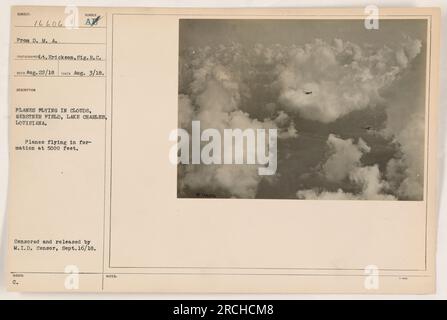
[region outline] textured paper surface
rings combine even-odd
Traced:
[[[169,133],[179,125],[179,69],[180,39],[182,21],[203,19],[210,20],[253,20],[309,20],[318,26],[318,22],[358,20],[361,26],[366,16],[363,9],[193,9],[14,7],[11,13],[10,108],[10,177],[8,210],[9,236],[7,281],[11,291],[197,292],[430,293],[435,290],[436,191],[438,66],[439,52],[439,10],[430,8],[380,9],[380,22],[417,20],[426,23],[426,35],[422,42],[425,76],[418,88],[424,91],[423,195],[421,199],[384,200],[380,199],[322,200],[236,196],[209,198],[179,197],[178,167],[169,162],[168,157],[172,142],[168,140]],[[194,41],[218,45],[219,39],[234,37],[228,30],[214,37],[210,26],[209,37]],[[71,16],[78,22],[73,28],[66,28]],[[297,140],[306,131],[296,124]],[[406,90],[396,91],[395,96],[407,95]],[[370,281],[379,285],[373,288],[367,287]],[[195,31],[193,24],[184,37]]]

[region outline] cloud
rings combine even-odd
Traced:
[[[353,111],[364,109],[380,101],[380,91],[389,87],[414,58],[418,55],[421,49],[421,41],[408,38],[396,50],[385,46],[375,51],[368,48],[361,47],[350,42],[337,39],[330,43],[318,39],[302,47],[288,49],[288,60],[281,68],[278,78],[278,82],[280,87],[279,102],[286,110],[300,114],[304,118],[327,123],[332,122]]]
[[[186,187],[193,190],[202,191],[222,196],[226,196],[242,198],[254,198],[256,194],[258,186],[261,180],[262,176],[258,175],[257,166],[251,165],[197,165],[199,166],[187,165],[181,183],[182,188]]]
[[[383,92],[390,92],[397,80],[402,78],[422,49],[421,41],[408,37],[391,47],[362,46],[336,38],[330,42],[318,39],[304,45],[266,45],[242,46],[236,43],[198,48],[190,48],[181,53],[180,64],[179,125],[188,129],[192,120],[200,120],[202,129],[215,128],[219,130],[235,128],[277,128],[279,139],[300,138],[293,119],[299,117],[320,122],[324,124],[333,122],[354,111],[372,107],[383,100]],[[384,178],[374,166],[362,167],[361,156],[371,150],[363,140],[341,139],[331,134],[327,142],[330,155],[321,167],[321,174],[331,183],[347,181],[358,188],[360,193],[348,194],[341,189],[335,192],[324,190],[299,191],[301,197],[307,197],[388,198],[384,191],[394,190],[396,196],[408,199],[420,199],[423,189],[423,180],[424,114],[419,101],[408,101],[409,107],[401,103],[389,104],[385,109],[387,116],[386,125],[382,134],[393,140],[400,152],[389,162]],[[237,197],[254,197],[262,178],[256,174],[256,166],[235,166],[214,165],[210,166],[192,166],[179,170],[181,177],[181,187],[194,190],[198,188],[207,189]],[[271,99],[258,106],[267,116],[262,119],[254,117],[245,103],[253,100],[251,88],[261,85]],[[228,183],[233,178],[233,184]]]
[[[250,97],[249,85],[258,82],[261,77],[268,88],[277,90],[277,99],[266,103],[268,108],[275,107],[287,112],[297,113],[304,118],[325,123],[330,123],[356,110],[362,110],[381,101],[381,91],[390,87],[409,65],[421,52],[422,44],[420,40],[405,37],[405,39],[391,48],[387,46],[375,47],[368,45],[361,46],[341,39],[335,39],[331,42],[318,39],[304,45],[269,45],[257,44],[253,46],[243,46],[236,44],[199,48],[189,48],[181,58],[181,84],[189,83],[189,89],[196,98],[195,103],[205,108],[215,96],[222,101],[221,108],[225,111],[236,110],[242,99]],[[226,94],[219,97],[223,92],[216,88],[225,89]]]
[[[404,199],[415,200],[422,200],[423,196],[424,158],[424,117],[421,111],[411,110],[398,109],[403,113],[397,123],[390,119],[387,123],[386,132],[391,135],[400,151],[397,156],[388,162],[386,172],[386,176],[398,196]]]
[[[406,68],[411,60],[412,60],[421,52],[422,44],[420,40],[412,40],[411,38],[407,37],[406,37],[404,42],[401,48],[399,48],[396,52],[396,59],[401,68]]]
[[[260,120],[251,117],[248,113],[241,110],[241,96],[243,91],[237,71],[234,72],[216,61],[215,57],[211,56],[200,61],[194,60],[195,67],[190,69],[191,84],[188,91],[189,95],[179,94],[179,108],[186,107],[185,111],[179,112],[179,123],[189,129],[191,120],[200,120],[201,129],[213,128],[219,130],[223,136],[223,129],[269,129],[288,124],[287,128],[280,130],[280,137],[285,138],[296,136],[296,130],[287,115],[279,114],[277,118]],[[254,198],[259,184],[263,177],[258,174],[258,165],[187,165],[179,171],[181,176],[180,180],[180,189],[203,190],[220,195],[228,195],[232,197]],[[245,160],[248,152],[256,152],[256,150],[245,150]],[[224,140],[227,144],[232,142]],[[204,49],[209,53],[209,49]]]
[[[344,192],[342,188],[338,188],[336,192],[326,191],[328,190],[310,189],[297,191],[296,195],[299,199],[344,200],[395,200],[396,198],[392,195],[384,193],[389,189],[388,183],[382,179],[381,174],[377,165],[367,166],[362,166],[361,161],[363,154],[371,151],[371,149],[360,137],[357,144],[353,143],[352,139],[341,139],[330,133],[327,143],[330,155],[321,168],[322,175],[330,182],[336,182],[340,183],[347,180],[355,189],[359,189],[359,193]]]
[[[363,199],[370,200],[395,200],[396,198],[392,195],[381,193],[389,187],[386,181],[382,180],[381,175],[379,169],[377,165],[372,166],[358,167],[353,170],[349,175],[349,179],[353,182],[362,187],[362,190],[359,196]]]
[[[360,165],[360,159],[364,153],[369,152],[370,149],[360,137],[356,145],[351,138],[344,140],[332,134],[330,134],[327,141],[327,144],[331,154],[322,167],[323,175],[330,181],[334,181],[339,182],[346,178],[350,172]]]
[[[281,139],[285,139],[294,138],[298,137],[298,132],[296,128],[295,127],[295,123],[291,119],[288,114],[281,110],[280,109],[277,116],[273,120],[273,121],[277,127],[278,127],[280,132],[278,137]]]
[[[388,106],[385,111],[386,115],[385,127],[381,133],[386,137],[393,140],[396,147],[399,151],[388,163],[386,171],[386,177],[395,193],[400,199],[413,200],[423,200],[424,182],[425,118],[425,86],[422,86],[420,81],[415,81],[415,75],[410,70],[401,80],[398,86],[392,86],[389,90],[387,98]],[[414,43],[407,39],[407,44],[404,49],[405,56],[410,59],[416,55],[420,50],[421,43]],[[410,95],[404,92],[410,92],[417,93]]]
[[[306,190],[301,190],[297,192],[297,198],[301,199],[312,200],[354,200],[359,199],[359,197],[354,195],[351,193],[345,193],[342,189],[338,189],[336,192],[322,191],[320,192],[316,189],[310,189]]]

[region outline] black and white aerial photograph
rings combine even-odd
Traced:
[[[220,138],[216,134],[206,141],[193,142],[193,125],[200,124],[200,130],[213,129],[220,133],[221,141],[214,141],[213,162],[187,161],[177,165],[177,198],[295,199],[300,200],[389,200],[420,201],[424,199],[425,138],[426,125],[427,55],[427,19],[381,19],[378,29],[367,29],[363,19],[340,20],[336,19],[179,19],[178,127],[191,134],[187,152],[196,143],[204,148],[208,142]],[[274,140],[266,138],[262,154],[276,155],[268,160],[272,163],[225,163],[224,147],[228,144],[224,131],[229,129],[252,130],[259,141],[259,132],[266,133],[275,130]],[[270,174],[260,174],[260,166],[273,168]],[[247,159],[252,149],[248,148],[244,152]]]

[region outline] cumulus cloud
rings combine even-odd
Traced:
[[[252,165],[203,165],[197,166],[190,165],[186,166],[183,178],[181,182],[182,188],[187,187],[193,190],[206,191],[206,193],[218,194],[218,195],[242,198],[254,198],[262,176],[258,175],[257,167]]]
[[[309,189],[305,190],[299,190],[296,195],[298,196],[296,197],[300,199],[313,200],[360,200],[359,197],[351,193],[347,193],[342,190],[343,189],[339,189],[335,192],[325,191],[320,191],[317,189]]]
[[[286,129],[280,129],[280,137],[287,138],[296,136],[296,130],[293,124],[286,114],[281,113],[275,118],[262,120],[251,118],[249,114],[240,109],[243,87],[237,72],[234,72],[216,61],[215,57],[211,56],[206,59],[192,61],[196,64],[191,70],[191,85],[188,91],[189,95],[179,94],[179,108],[186,107],[185,111],[179,112],[179,122],[185,128],[189,128],[191,120],[199,120],[202,130],[209,128],[218,129],[223,136],[223,129],[274,129],[287,125]],[[257,188],[262,178],[258,173],[258,165],[236,165],[214,164],[212,165],[187,165],[181,172],[181,189],[188,188],[192,190],[208,190],[218,194],[229,195],[233,197],[252,198],[256,195]],[[250,152],[255,153],[257,150],[245,150],[245,160]],[[232,142],[224,140],[231,147]]]
[[[287,110],[299,113],[303,118],[328,123],[334,121],[355,110],[360,110],[377,103],[380,99],[380,91],[390,86],[414,58],[420,53],[421,41],[407,38],[406,42],[401,44],[397,51],[388,47],[384,47],[374,51],[369,48],[364,48],[347,41],[337,39],[330,43],[321,40],[317,40],[302,47],[291,48],[288,52],[289,59],[281,68],[278,78],[280,89],[279,101]]]
[[[296,195],[299,199],[328,200],[395,200],[396,198],[392,195],[385,193],[389,187],[387,182],[383,180],[379,169],[377,165],[369,166],[362,166],[361,159],[364,153],[370,152],[371,148],[360,138],[356,144],[350,139],[345,140],[337,137],[332,134],[328,136],[327,144],[329,149],[330,155],[321,168],[322,175],[330,182],[338,182],[347,181],[351,183],[355,188],[359,189],[359,193],[344,192],[342,188],[338,188],[336,192],[326,191],[328,190],[311,189],[301,190],[297,191]]]
[[[385,111],[386,115],[385,128],[381,131],[384,136],[392,139],[399,152],[388,163],[386,173],[386,177],[395,193],[400,199],[413,200],[423,200],[423,191],[425,135],[425,87],[422,87],[418,81],[414,81],[414,74],[410,72],[400,81],[399,86],[394,86],[390,88],[387,98],[389,106]],[[421,48],[421,44],[413,42],[407,38],[407,43],[403,50],[406,60],[410,60],[417,55]],[[418,94],[408,95],[404,92],[417,92]]]
[[[425,132],[424,127],[424,116],[422,111],[404,109],[404,107],[396,109],[402,112],[398,120],[389,116],[385,132],[393,137],[395,143],[400,151],[397,156],[389,161],[387,165],[386,176],[398,196],[404,199],[417,200],[422,200],[423,194],[424,158],[424,138]]]
[[[295,139],[301,137],[292,118],[298,117],[326,124],[333,122],[352,112],[372,107],[383,100],[383,92],[389,90],[411,65],[422,49],[421,41],[407,37],[403,42],[395,44],[394,48],[386,47],[361,46],[345,40],[335,39],[330,42],[318,39],[304,45],[241,45],[236,43],[185,49],[180,58],[179,126],[189,129],[191,120],[200,120],[202,129],[215,128],[219,130],[237,128],[277,128],[279,139]],[[390,198],[385,192],[392,188],[396,196],[411,199],[419,199],[423,189],[423,151],[424,114],[417,102],[411,102],[413,107],[405,109],[403,104],[389,105],[386,109],[387,121],[382,134],[394,141],[400,153],[390,160],[383,178],[377,166],[362,167],[361,158],[363,154],[370,152],[370,147],[362,140],[342,139],[330,134],[327,141],[329,156],[321,167],[321,173],[330,184],[347,181],[359,189],[359,193],[345,193],[342,188],[333,193],[326,190],[299,190],[297,195],[302,198],[363,198],[367,199]],[[234,166],[228,165],[189,166],[180,170],[181,178],[181,188],[215,190],[236,197],[250,198],[255,196],[262,178],[256,173],[257,166],[243,165]],[[246,104],[253,99],[251,90],[253,86],[263,86],[271,100],[264,101],[257,107],[268,116],[260,118],[253,116]]]
[[[200,105],[207,102],[214,95],[219,95],[221,91],[213,91],[213,86],[220,85],[231,95],[226,96],[225,111],[234,110],[243,97],[250,95],[247,84],[255,82],[262,78],[278,91],[276,100],[268,103],[268,107],[278,107],[285,111],[297,113],[304,118],[325,123],[332,122],[353,111],[367,108],[381,100],[380,92],[390,87],[421,51],[422,44],[420,40],[407,37],[401,43],[397,43],[395,48],[384,46],[375,48],[366,45],[362,46],[340,39],[335,39],[331,42],[318,39],[304,45],[269,45],[257,44],[252,47],[243,47],[239,44],[221,45],[215,47],[191,48],[185,53],[186,57],[182,61],[191,61],[181,65],[181,83],[191,83],[190,88],[194,95],[203,94],[197,101]],[[205,92],[203,86],[208,87]]]
[[[295,127],[295,123],[291,120],[290,116],[283,111],[279,111],[277,116],[272,120],[279,129],[279,138],[282,139],[294,138],[298,137],[298,132],[296,128]]]
[[[327,144],[331,154],[322,167],[323,174],[330,181],[335,181],[339,182],[346,178],[350,172],[360,165],[360,159],[365,152],[369,152],[370,149],[360,137],[357,144],[354,143],[352,139],[348,139],[344,140],[332,134],[330,134],[327,141]]]
[[[377,165],[369,166],[359,167],[355,168],[349,175],[349,179],[353,182],[362,187],[362,191],[359,195],[360,198],[368,200],[395,200],[396,198],[392,195],[381,193],[389,187],[386,181],[382,180],[381,174]]]
[[[406,37],[405,41],[402,46],[402,47],[397,50],[396,53],[396,59],[401,68],[406,68],[411,60],[412,60],[421,52],[422,44],[420,40],[414,40],[408,37]]]

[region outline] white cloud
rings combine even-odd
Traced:
[[[424,93],[425,87],[421,87],[421,82],[414,80],[414,75],[410,72],[399,82],[399,87],[395,86],[390,89],[390,95],[388,98],[389,107],[385,109],[386,115],[385,129],[381,133],[393,140],[399,151],[394,158],[389,161],[387,166],[386,175],[391,187],[399,198],[411,200],[423,200],[424,174],[425,126],[425,104]],[[404,47],[403,51],[407,59],[415,57],[421,49],[421,42],[408,40]],[[408,95],[406,92],[419,92],[419,94]]]
[[[216,63],[212,56],[201,61],[195,61],[196,67],[191,69],[192,82],[189,97],[183,94],[179,96],[179,108],[186,106],[186,111],[179,112],[179,123],[185,125],[192,119],[200,121],[201,129],[213,128],[219,130],[222,134],[224,129],[262,129],[277,128],[277,123],[271,119],[260,120],[251,118],[249,114],[240,110],[242,86],[237,72],[233,72],[228,68]],[[262,178],[258,173],[258,165],[189,165],[181,171],[181,188],[200,189],[214,192],[228,194],[233,197],[252,198],[256,195],[257,188]],[[291,136],[296,135],[295,128],[290,126],[285,130]],[[286,121],[288,117],[284,114],[277,122]],[[245,152],[256,152],[256,150],[245,150]],[[191,100],[195,108],[190,105]],[[232,143],[230,140],[225,143]]]
[[[277,116],[273,120],[276,126],[280,128],[279,138],[281,139],[285,139],[294,138],[298,137],[298,132],[293,121],[289,116],[288,114],[281,110],[280,109]]]
[[[362,187],[362,191],[359,196],[363,199],[372,200],[395,200],[395,197],[393,195],[385,194],[382,192],[388,188],[387,184],[382,178],[379,169],[377,165],[372,166],[358,167],[353,170],[349,175],[349,179],[353,182]]]
[[[350,193],[346,193],[341,189],[339,189],[335,192],[323,191],[319,192],[318,190],[314,189],[310,189],[306,190],[302,190],[298,191],[296,195],[299,199],[314,200],[354,200],[359,199],[359,197]]]
[[[325,177],[330,181],[340,182],[348,176],[350,172],[360,165],[360,160],[363,154],[370,151],[370,149],[360,137],[357,144],[355,144],[352,139],[343,140],[330,133],[327,141],[328,146],[331,154],[322,167],[322,171]]]
[[[327,180],[333,182],[341,182],[346,179],[355,187],[361,190],[355,194],[349,192],[345,192],[340,188],[335,192],[331,192],[326,190],[310,189],[297,191],[296,196],[301,199],[342,200],[356,199],[361,200],[395,200],[394,196],[385,193],[389,187],[386,181],[382,180],[381,174],[377,165],[369,166],[362,166],[361,162],[361,158],[364,153],[370,152],[371,149],[361,138],[356,145],[350,138],[345,140],[330,134],[327,141],[330,152],[330,156],[322,166],[322,173]]]
[[[402,113],[398,120],[396,119],[387,121],[386,133],[392,135],[401,153],[388,162],[386,176],[395,190],[397,195],[403,198],[413,200],[422,200],[423,195],[424,159],[424,118],[421,111],[399,109]]]
[[[421,52],[422,42],[408,37],[403,42],[395,44],[395,48],[384,47],[361,46],[339,39],[329,42],[317,40],[302,46],[290,45],[256,45],[252,47],[235,44],[189,49],[181,59],[181,85],[183,94],[179,95],[179,123],[187,129],[192,119],[201,121],[202,129],[215,128],[219,130],[235,128],[278,128],[280,139],[298,138],[299,134],[290,115],[297,114],[303,118],[328,124],[356,110],[361,110],[374,105],[381,100],[382,91],[390,88]],[[373,168],[361,170],[361,156],[370,149],[363,140],[344,140],[331,135],[327,142],[332,153],[322,167],[322,173],[331,183],[346,179],[363,190],[361,195],[353,195],[323,191],[313,194],[322,197],[381,197],[385,188],[395,189],[396,195],[411,199],[420,197],[422,193],[423,159],[423,122],[424,116],[419,105],[414,102],[412,107],[406,109],[404,105],[390,105],[386,107],[387,121],[383,134],[393,138],[403,154],[389,162],[386,175],[389,186],[384,183],[380,174]],[[216,166],[189,166],[183,171],[183,186],[191,188],[216,188],[237,197],[254,197],[261,178],[256,176],[256,166]],[[249,87],[261,77],[266,89],[277,94],[260,106],[270,116],[263,120],[254,118],[244,110],[243,103],[252,96]],[[313,193],[309,191],[306,195],[310,198]],[[234,178],[233,185],[228,182]]]
[[[299,113],[303,118],[328,123],[334,121],[355,110],[360,110],[377,103],[380,99],[380,91],[390,86],[414,58],[419,54],[421,46],[420,41],[407,38],[396,51],[386,47],[373,51],[336,38],[333,43],[328,43],[322,40],[317,40],[302,47],[293,48],[288,50],[288,60],[281,68],[278,78],[280,89],[279,102],[286,110]]]

